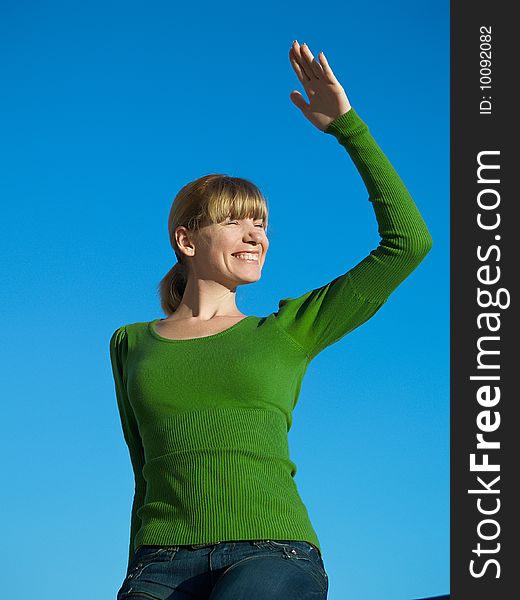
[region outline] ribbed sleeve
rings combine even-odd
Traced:
[[[134,475],[135,487],[131,515],[131,520],[128,561],[128,568],[133,557],[135,537],[141,526],[141,521],[137,513],[138,509],[144,504],[146,489],[146,483],[143,476],[142,470],[145,462],[144,451],[136,419],[129,401],[125,382],[126,378],[124,367],[128,350],[128,339],[125,326],[121,326],[113,333],[110,342],[110,356],[114,380],[117,403],[124,437],[128,447]]]
[[[334,135],[351,157],[366,186],[375,214],[381,239],[379,245],[354,267],[325,285],[310,291],[297,298],[285,298],[280,301],[276,321],[302,348],[311,359],[324,349],[367,321],[377,312],[400,283],[414,271],[431,249],[432,237],[416,205],[401,179],[369,131],[368,127],[352,108],[329,124],[324,133]]]

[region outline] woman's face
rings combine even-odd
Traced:
[[[189,245],[189,240],[182,237],[178,241],[180,247],[183,240],[188,244],[185,248],[189,252],[187,256],[183,256],[183,261],[188,262],[191,274],[198,278],[211,279],[233,286],[257,281],[260,277],[269,243],[262,219],[234,219],[228,218],[221,223],[206,225],[192,236],[193,242]]]

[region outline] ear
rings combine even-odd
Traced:
[[[194,236],[193,232],[190,232],[187,228],[183,226],[178,226],[175,231],[175,240],[180,252],[189,256],[193,255],[195,251]]]

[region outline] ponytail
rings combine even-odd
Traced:
[[[161,303],[161,307],[165,314],[169,316],[177,309],[182,299],[186,287],[187,281],[185,270],[185,265],[181,262],[176,262],[173,266],[162,279],[159,284],[159,295]]]

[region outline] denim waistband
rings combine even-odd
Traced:
[[[218,542],[199,544],[193,544],[183,546],[192,549],[198,549],[208,547],[223,543],[225,542]],[[305,542],[307,543],[317,550],[317,551],[321,556],[321,553],[318,547],[310,542]],[[265,541],[263,540],[246,540],[251,543],[253,541]]]

